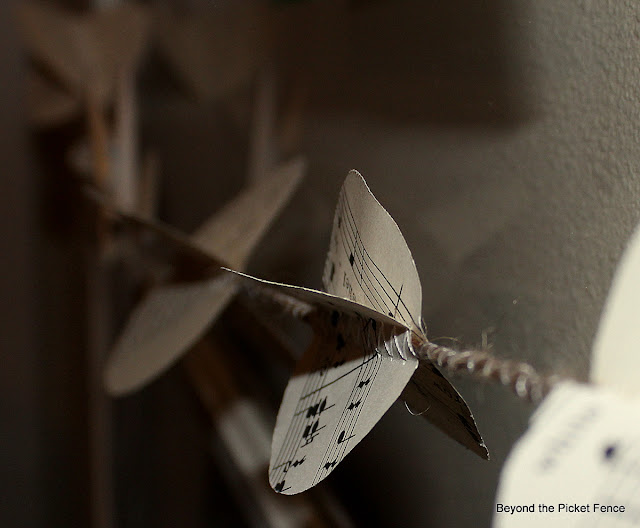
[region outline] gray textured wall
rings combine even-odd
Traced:
[[[423,284],[424,311],[432,336],[449,336],[479,344],[483,330],[499,355],[528,360],[537,367],[585,379],[588,372],[590,349],[615,266],[629,236],[640,217],[640,4],[633,0],[557,2],[518,1],[506,3],[494,12],[502,29],[500,49],[507,79],[496,90],[516,94],[516,118],[496,123],[394,124],[379,118],[317,115],[310,121],[306,142],[313,172],[304,193],[332,196],[337,186],[320,178],[324,174],[344,175],[349,168],[358,168],[399,224],[413,252]],[[369,500],[380,513],[381,525],[453,527],[488,525],[499,471],[512,443],[523,431],[531,409],[504,391],[465,382],[459,384],[474,412],[494,459],[489,463],[476,459],[398,405],[351,456],[349,475],[361,472],[359,500]]]

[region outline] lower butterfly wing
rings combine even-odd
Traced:
[[[146,297],[135,310],[118,340],[107,363],[104,375],[105,388],[111,395],[124,395],[141,387],[169,368],[202,336],[210,324],[227,305],[236,293],[237,287],[234,277],[220,273],[203,280],[179,283],[169,283],[152,289]]]
[[[417,368],[419,362],[410,349],[411,330],[395,319],[352,301],[325,292],[261,280],[235,271],[251,286],[265,291],[276,299],[278,294],[301,301],[306,306],[305,315],[314,328],[314,341],[300,360],[287,386],[279,411],[273,438],[269,477],[271,485],[276,491],[287,494],[295,494],[310,488],[325,478],[373,427],[400,395]]]
[[[329,324],[316,325],[316,332],[312,343],[299,362],[287,386],[279,411],[273,438],[269,474],[270,485],[279,493],[294,494],[309,489],[328,476],[343,459],[368,433],[397,399],[414,372],[418,363],[416,358],[395,346],[395,341],[402,342],[402,337],[394,339],[394,333],[369,319],[345,313],[334,312],[324,315]]]
[[[465,401],[452,385],[439,371],[436,366],[428,362],[421,362],[418,368],[403,392],[401,397],[405,402],[412,413],[421,415],[449,436],[484,459],[489,459],[489,453],[479,432],[473,416]]]

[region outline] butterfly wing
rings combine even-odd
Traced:
[[[117,396],[126,394],[138,389],[172,366],[203,334],[236,293],[237,287],[233,277],[219,273],[212,277],[192,282],[170,283],[152,289],[132,314],[123,332],[118,339],[108,360],[104,374],[105,387],[110,394]]]
[[[421,284],[413,257],[395,221],[376,199],[359,173],[354,170],[349,172],[339,195],[338,203],[334,217],[333,228],[323,276],[323,283],[327,292],[359,303],[390,317],[419,333],[422,298]]]
[[[235,277],[217,272],[194,281],[164,284],[152,290],[134,312],[116,343],[105,370],[105,384],[110,394],[119,395],[138,389],[174,364],[205,331],[227,305],[237,291]],[[131,215],[122,215],[130,224],[145,230],[152,231],[180,250],[197,264],[219,265],[216,255],[224,255],[225,261],[242,266],[253,248],[294,191],[303,174],[304,161],[296,160],[277,168],[270,177],[249,187],[208,221],[191,237],[187,239],[177,231],[159,223],[146,221]]]
[[[243,269],[253,249],[280,211],[289,200],[304,175],[306,164],[303,158],[295,158],[290,161],[279,165],[264,178],[250,185],[197,230],[191,238],[192,242],[206,252],[217,256],[236,269]]]

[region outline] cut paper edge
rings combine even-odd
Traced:
[[[273,168],[265,178],[246,186],[243,190],[220,210],[213,215],[190,237],[193,244],[199,246],[203,251],[217,256],[231,267],[243,269],[254,247],[290,199],[302,180],[306,169],[306,160],[302,157],[296,157]]]
[[[405,403],[409,411],[415,415],[420,415],[458,443],[484,459],[489,460],[489,452],[479,431],[471,410],[466,402],[455,388],[444,376],[434,364],[423,360],[400,396]]]
[[[404,331],[409,330],[405,325],[394,319],[388,316],[370,308],[345,298],[334,295],[318,290],[270,281],[263,279],[235,270],[223,267],[222,270],[238,276],[244,279],[249,284],[257,284],[258,286],[279,291],[287,295],[314,307],[330,311],[335,310],[348,313],[358,314],[366,318],[372,318],[384,324]]]
[[[122,396],[141,388],[173,365],[204,333],[231,300],[237,291],[237,282],[230,276],[223,274],[202,281],[184,283],[166,284],[152,289],[134,311],[108,359],[104,373],[104,384],[108,393],[114,396]]]
[[[323,284],[326,291],[343,297],[356,298],[358,302],[379,312],[386,313],[417,333],[422,333],[419,324],[422,307],[422,288],[414,259],[397,223],[376,198],[359,172],[351,169],[342,185],[334,217],[331,237],[323,277]]]
[[[590,377],[594,383],[608,386],[626,395],[637,396],[640,392],[640,386],[637,379],[637,373],[640,368],[640,357],[638,353],[638,343],[640,343],[640,326],[639,322],[640,306],[640,229],[636,229],[624,253],[615,275],[601,318],[593,347]]]

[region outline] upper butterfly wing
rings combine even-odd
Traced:
[[[302,179],[307,163],[301,158],[296,158],[288,162],[280,164],[263,179],[249,186],[213,217],[199,228],[192,237],[192,242],[206,252],[217,255],[234,269],[243,269],[255,245],[271,224],[277,214],[289,200]]]
[[[353,169],[348,175],[342,187],[334,217],[333,228],[322,281],[327,292],[342,297],[348,298],[395,319],[411,329],[419,332],[422,300],[421,284],[413,257],[395,221],[376,199],[359,173]]]
[[[24,38],[30,51],[38,61],[43,63],[76,95],[90,94],[103,104],[112,92],[116,78],[120,73],[133,67],[141,56],[149,31],[149,22],[146,10],[140,6],[126,5],[103,12],[82,16],[70,13],[39,3],[28,3],[21,7],[19,14]]]

